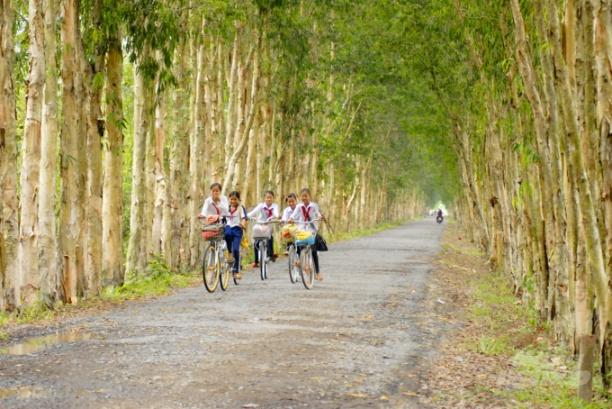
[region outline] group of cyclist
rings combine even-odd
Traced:
[[[294,193],[290,193],[285,199],[287,206],[281,214],[278,206],[275,202],[275,195],[273,191],[265,191],[264,200],[249,212],[241,203],[240,192],[232,191],[227,197],[222,194],[222,187],[220,183],[213,183],[210,187],[210,196],[205,199],[199,218],[217,217],[223,220],[225,225],[224,235],[228,251],[232,256],[233,260],[232,267],[232,273],[235,279],[241,279],[241,267],[240,258],[241,244],[250,219],[257,223],[266,223],[274,221],[289,224],[299,223],[300,229],[308,231],[315,235],[318,234],[320,220],[325,220],[317,204],[312,201],[310,189],[304,187],[300,192],[300,203],[298,203],[298,196]],[[321,281],[323,278],[319,268],[319,261],[317,251],[313,248],[312,253],[315,269],[315,279]],[[274,241],[271,234],[267,244],[268,255],[273,262],[278,257],[274,253]],[[255,258],[253,268],[258,267],[259,262],[257,249],[254,250]]]

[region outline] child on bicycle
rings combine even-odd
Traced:
[[[218,216],[220,220],[221,218],[228,213],[229,205],[228,198],[221,194],[222,187],[220,183],[215,182],[210,186],[210,190],[211,194],[205,201],[202,207],[201,212],[199,216],[201,218],[206,218],[210,216]]]
[[[319,206],[315,203],[311,201],[311,194],[309,188],[303,188],[300,193],[301,203],[297,205],[289,219],[290,223],[295,222],[299,224],[299,228],[309,231],[316,235],[319,229],[319,220],[324,220],[324,216],[320,212]],[[319,264],[318,253],[315,246],[312,250],[313,259],[315,266],[315,279],[319,281],[323,281],[323,277],[320,271]]]
[[[258,222],[266,222],[279,218],[279,210],[278,205],[274,203],[275,196],[273,191],[266,191],[264,195],[264,202],[256,206],[248,215],[249,218],[254,218]],[[276,261],[276,256],[273,251],[273,238],[271,237],[268,241],[268,255],[271,257],[272,261]],[[259,267],[258,252],[254,245],[255,260],[253,266],[254,268]]]
[[[297,205],[297,197],[295,193],[289,193],[286,198],[285,201],[288,206],[284,209],[283,214],[282,212],[281,222],[286,223],[288,223],[290,218],[294,211]],[[285,251],[285,255],[289,254],[288,253],[289,243],[287,246],[287,250]]]
[[[233,260],[232,269],[232,273],[236,279],[241,279],[240,266],[240,250],[244,229],[246,229],[247,221],[247,215],[246,208],[240,204],[240,192],[234,191],[229,194],[229,207],[228,214],[226,217],[227,223],[225,227],[225,238],[228,250],[232,254]]]

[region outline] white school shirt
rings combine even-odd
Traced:
[[[229,203],[227,197],[222,195],[220,198],[219,204],[213,203],[212,197],[208,197],[205,201],[202,207],[201,212],[202,216],[227,215],[229,212]]]
[[[303,209],[305,208],[304,204],[300,202],[296,207],[291,216],[291,219],[297,222],[305,222],[307,221],[304,215]],[[321,215],[320,212],[319,207],[315,202],[311,202],[306,209],[308,216],[309,220],[319,219]],[[319,222],[315,222],[311,223],[305,223],[307,224],[299,223],[297,224],[299,229],[306,230],[316,233],[319,228]]]
[[[286,222],[290,219],[294,211],[290,206],[289,206],[285,208],[282,215],[281,221]]]
[[[246,209],[241,205],[239,205],[232,213],[231,206],[230,207],[227,214],[230,215],[226,217],[227,222],[227,226],[232,227],[241,226],[240,221],[247,218]]]
[[[260,222],[266,222],[270,217],[279,218],[279,210],[278,205],[274,203],[269,207],[264,203],[260,203],[259,205],[255,207],[252,211],[248,213],[248,216],[255,219]]]

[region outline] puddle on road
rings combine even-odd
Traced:
[[[80,329],[74,329],[72,330],[66,331],[39,337],[36,337],[28,339],[23,342],[12,345],[6,347],[0,348],[0,355],[25,355],[38,352],[58,344],[92,339],[92,334]],[[2,392],[0,388],[0,398]]]
[[[22,387],[6,388],[0,388],[0,399],[16,398],[25,399],[39,396],[41,392],[29,387],[23,386]]]

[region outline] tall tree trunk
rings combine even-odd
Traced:
[[[201,177],[203,144],[205,133],[204,87],[206,47],[201,43],[197,48],[196,68],[195,97],[194,118],[193,128],[191,136],[190,147],[189,173],[190,177],[190,235],[189,239],[190,255],[190,267],[195,267],[198,262],[200,254],[200,232],[198,228],[198,221],[197,217],[199,213],[203,194],[201,186],[203,182]]]
[[[85,297],[96,296],[100,293],[102,261],[102,208],[103,194],[102,171],[102,140],[104,136],[104,123],[101,109],[102,83],[96,80],[102,73],[104,67],[105,49],[99,44],[93,63],[86,66],[87,73],[85,77],[87,81],[86,85],[89,89],[89,105],[87,133],[87,192],[85,218],[87,224],[86,235],[85,262],[85,282],[84,293]],[[102,0],[96,0],[93,19],[97,29],[101,29],[101,18]]]
[[[185,250],[189,248],[188,235],[189,220],[185,216],[185,208],[190,212],[190,206],[185,206],[188,195],[187,182],[189,155],[189,124],[190,94],[189,79],[187,75],[188,52],[186,43],[182,43],[177,51],[176,60],[178,86],[174,89],[172,99],[173,103],[172,138],[172,146],[170,156],[170,189],[169,206],[171,217],[171,228],[167,231],[166,244],[166,261],[172,270],[179,270],[189,264],[185,257]]]
[[[39,221],[39,238],[38,242],[40,285],[42,298],[47,305],[51,305],[58,298],[58,279],[57,270],[59,263],[57,258],[56,231],[56,218],[55,214],[56,196],[58,126],[57,121],[57,82],[58,72],[56,64],[56,21],[60,0],[44,0],[45,15],[44,22],[46,52],[45,56],[46,76],[45,80],[41,138],[40,186],[38,215]]]
[[[163,222],[164,210],[167,206],[167,185],[164,164],[164,149],[166,137],[165,130],[165,105],[164,101],[165,95],[159,95],[155,110],[154,149],[154,180],[155,194],[153,214],[152,246],[153,254],[162,254],[164,249],[162,239]]]
[[[28,10],[29,47],[28,52],[30,59],[29,63],[30,69],[27,88],[26,120],[24,131],[22,168],[21,175],[21,200],[19,249],[20,273],[20,290],[22,301],[27,305],[31,304],[36,300],[40,284],[40,278],[38,272],[38,255],[37,246],[38,222],[37,218],[40,158],[42,108],[45,73],[44,36],[44,27],[43,4],[42,0],[30,0]]]
[[[123,243],[122,224],[123,202],[123,135],[122,131],[124,124],[122,96],[121,92],[122,78],[122,53],[119,37],[117,35],[109,37],[106,71],[107,78],[106,85],[106,120],[107,142],[104,157],[104,174],[102,212],[103,228],[102,237],[103,241],[102,276],[102,285],[121,285],[124,281],[123,258]]]
[[[63,0],[63,15],[61,36],[63,47],[62,55],[63,109],[63,120],[61,130],[61,202],[59,234],[60,240],[60,254],[62,259],[61,282],[64,302],[77,303],[77,250],[80,227],[78,224],[79,190],[85,186],[77,186],[79,174],[77,158],[85,153],[78,150],[79,111],[76,86],[79,68],[77,61],[77,36],[76,32],[78,28],[77,19],[78,13],[77,0]]]
[[[132,170],[132,187],[130,217],[130,235],[128,244],[127,261],[126,269],[128,273],[142,274],[146,268],[146,259],[145,255],[147,243],[144,242],[146,233],[144,223],[146,223],[145,216],[146,186],[146,176],[145,172],[147,136],[149,125],[147,121],[147,103],[146,99],[151,96],[145,91],[148,86],[143,74],[139,67],[135,67],[134,76],[134,140]]]
[[[18,220],[17,173],[17,154],[15,96],[15,92],[13,84],[14,46],[13,23],[14,13],[12,0],[0,0],[0,292],[0,310],[11,310],[18,306],[20,299],[18,289],[18,237],[19,233]]]

